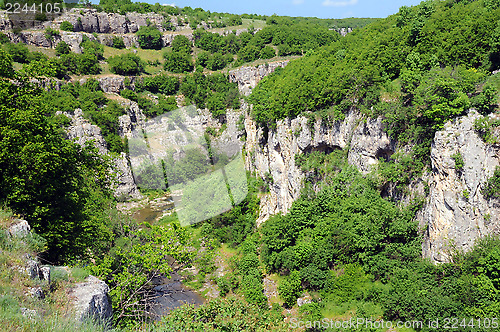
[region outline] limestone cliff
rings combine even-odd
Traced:
[[[237,82],[240,93],[247,97],[250,94],[253,88],[255,88],[262,78],[274,72],[278,68],[283,68],[289,63],[289,59],[284,61],[281,61],[268,63],[254,67],[243,67],[233,70],[228,71],[229,77],[230,82]]]
[[[323,151],[328,153],[338,149],[349,147],[348,161],[364,173],[368,172],[373,164],[381,157],[392,154],[395,148],[395,143],[384,133],[381,119],[367,119],[357,111],[350,111],[343,120],[336,121],[327,126],[317,119],[312,129],[308,125],[308,119],[302,116],[292,120],[288,119],[278,121],[276,130],[271,130],[266,134],[262,128],[258,128],[253,120],[248,116],[245,122],[247,140],[245,148],[247,153],[246,165],[249,170],[264,178],[269,174],[273,177],[270,192],[261,199],[261,209],[258,224],[266,220],[270,215],[287,212],[295,200],[299,197],[304,174],[295,163],[295,155],[317,151]]]
[[[443,130],[437,132],[432,145],[431,155],[432,169],[425,177],[429,185],[429,193],[427,202],[418,217],[425,231],[426,229],[423,248],[423,255],[437,262],[449,261],[451,253],[455,250],[468,251],[473,245],[475,240],[488,234],[500,232],[499,218],[500,214],[500,203],[485,199],[481,191],[486,181],[492,176],[495,169],[499,164],[498,160],[500,147],[496,145],[489,145],[484,143],[473,129],[474,120],[481,116],[476,112],[472,110],[468,115],[447,123]],[[457,169],[452,155],[460,154],[463,160],[463,168]]]
[[[102,135],[99,127],[91,124],[88,120],[83,117],[83,112],[78,108],[73,114],[63,113],[71,119],[71,125],[67,130],[68,139],[73,140],[79,144],[82,145],[92,142],[97,148],[101,154],[107,154],[108,152],[106,143]],[[114,189],[115,196],[121,199],[132,197],[133,198],[140,198],[142,197],[135,183],[132,172],[129,166],[125,152],[113,159],[114,167],[113,172],[116,182]],[[129,107],[128,113],[121,118],[123,122],[124,118],[133,114],[135,117],[136,108]]]

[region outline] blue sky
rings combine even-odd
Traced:
[[[401,6],[405,5],[410,6],[418,4],[422,0],[313,0],[249,0],[245,1],[237,0],[220,0],[216,1],[208,0],[168,0],[163,2],[165,4],[172,3],[180,7],[189,6],[193,8],[200,7],[206,10],[221,12],[226,12],[239,14],[248,13],[252,13],[264,15],[270,15],[274,14],[286,16],[307,16],[323,18],[369,17],[386,17],[397,12]],[[149,0],[148,2],[162,2]]]

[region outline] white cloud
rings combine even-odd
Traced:
[[[323,6],[336,7],[342,7],[356,5],[358,2],[358,0],[347,0],[343,1],[329,0],[325,0],[322,4]]]
[[[162,6],[168,6],[175,7],[176,6],[175,3],[171,3],[173,4],[162,4]]]
[[[292,0],[292,4],[295,5],[299,5],[304,3],[304,0]]]

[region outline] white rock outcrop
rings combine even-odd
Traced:
[[[112,316],[112,307],[111,302],[108,297],[109,289],[108,285],[103,281],[93,276],[88,276],[83,283],[78,283],[70,290],[69,294],[73,299],[73,303],[75,310],[75,316],[76,320],[81,322],[88,318],[97,320],[104,323],[108,322]]]
[[[250,95],[253,88],[255,88],[262,78],[274,72],[278,68],[283,68],[289,63],[289,59],[284,61],[281,61],[268,63],[260,65],[256,67],[243,67],[229,71],[229,78],[230,82],[237,82],[240,93],[246,96]]]
[[[7,230],[9,235],[13,237],[25,237],[30,235],[31,233],[31,228],[27,221],[22,219],[16,219],[11,226]]]
[[[313,128],[309,127],[307,117],[301,116],[293,120],[287,119],[278,121],[276,129],[268,132],[266,141],[266,134],[262,128],[258,128],[255,122],[249,116],[245,121],[247,140],[245,148],[247,153],[246,168],[264,179],[268,173],[273,178],[269,193],[261,199],[259,225],[271,215],[279,213],[286,213],[294,201],[299,197],[303,184],[304,174],[295,163],[295,155],[317,151],[323,151],[328,153],[349,147],[348,158],[349,163],[365,173],[369,172],[372,166],[378,162],[379,158],[385,158],[393,153],[395,149],[395,143],[384,133],[382,119],[367,119],[360,113],[356,111],[349,111],[344,120],[336,121],[327,125],[318,120],[314,124]]]
[[[423,178],[428,181],[429,189],[428,201],[418,216],[422,226],[426,230],[423,247],[423,255],[435,262],[445,262],[450,260],[450,256],[455,250],[466,251],[471,249],[477,239],[488,234],[500,232],[500,202],[486,199],[482,193],[482,189],[487,181],[493,174],[495,169],[500,164],[498,159],[500,147],[484,143],[474,130],[474,120],[482,116],[472,109],[467,116],[456,119],[447,123],[443,130],[436,132],[432,146],[431,155],[432,171]],[[452,155],[460,154],[463,160],[464,165],[462,170],[457,170]]]
[[[65,113],[71,120],[71,125],[67,131],[68,138],[83,146],[88,143],[93,143],[101,154],[107,154],[108,152],[107,145],[101,133],[101,130],[98,126],[91,124],[88,120],[84,118],[82,110],[78,109],[72,114]],[[114,158],[114,173],[117,184],[114,188],[114,195],[120,199],[124,199],[129,197],[134,198],[143,198],[137,187],[125,153],[123,153],[118,157]],[[124,117],[131,116],[136,110],[134,109],[130,111],[131,106],[128,112]],[[124,121],[123,119],[119,121]]]

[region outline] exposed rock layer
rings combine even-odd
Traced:
[[[76,284],[74,288],[70,291],[70,295],[73,297],[75,310],[76,319],[81,322],[88,318],[95,319],[102,322],[108,322],[112,316],[112,307],[111,302],[108,297],[109,289],[108,285],[104,282],[93,276],[89,276],[83,283]]]
[[[437,262],[449,261],[451,253],[457,249],[463,251],[471,249],[476,239],[492,233],[499,233],[500,204],[496,201],[486,199],[482,193],[486,181],[492,176],[495,169],[499,164],[498,159],[499,147],[485,144],[473,129],[474,120],[481,117],[477,112],[471,110],[467,116],[458,118],[446,124],[443,130],[437,132],[433,141],[431,153],[432,171],[424,178],[428,181],[429,189],[428,201],[418,217],[426,231],[423,248],[423,255]],[[463,160],[463,168],[457,170],[453,156],[459,154]]]
[[[296,155],[313,151],[323,151],[327,153],[350,146],[348,156],[349,163],[355,166],[364,173],[368,172],[377,161],[380,156],[394,151],[395,144],[384,132],[381,118],[375,119],[366,119],[358,112],[351,110],[343,121],[336,121],[331,125],[325,126],[320,120],[316,121],[313,128],[309,128],[307,118],[302,116],[292,120],[287,119],[278,121],[276,130],[272,130],[267,133],[267,141],[264,130],[257,127],[254,121],[248,117],[245,122],[247,137],[246,150],[247,154],[246,167],[264,179],[268,173],[272,178],[272,183],[269,194],[262,199],[260,215],[258,225],[266,220],[270,215],[287,212],[295,200],[299,197],[304,175],[295,162]]]

